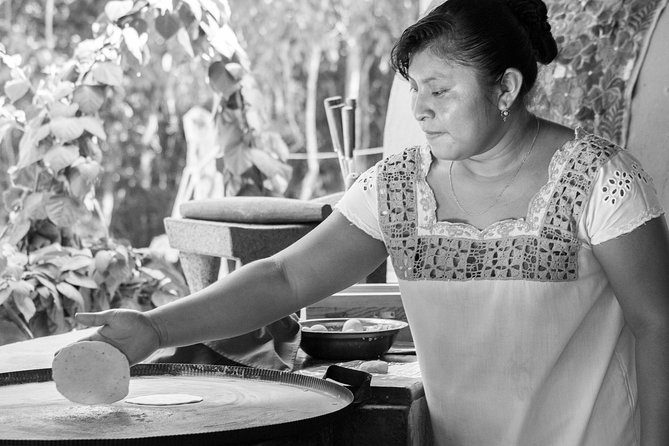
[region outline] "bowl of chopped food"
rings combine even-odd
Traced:
[[[408,326],[406,322],[388,319],[366,318],[325,318],[305,320],[300,322],[302,334],[300,346],[305,353],[314,358],[323,359],[349,360],[356,359],[376,359],[388,351],[392,345],[399,331]]]

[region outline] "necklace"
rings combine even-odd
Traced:
[[[491,205],[486,208],[481,212],[473,213],[465,209],[457,198],[453,184],[453,163],[452,161],[449,167],[449,180],[451,192],[455,202],[460,210],[466,214],[472,216],[479,216],[488,212],[497,205],[505,192],[513,183],[533,150],[537,138],[540,130],[541,121],[535,117],[537,124],[536,131],[529,150],[525,153],[519,166],[510,180],[508,181],[497,195]]]

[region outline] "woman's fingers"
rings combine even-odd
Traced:
[[[90,313],[75,313],[75,321],[83,325],[88,326],[97,326],[104,325],[108,324],[113,314],[113,310],[102,311],[104,312]]]
[[[90,313],[79,313],[75,314],[75,320],[85,326],[95,326],[99,327],[96,331],[80,341],[104,341],[114,346],[125,354],[132,365],[146,358],[158,348],[160,344],[159,334],[156,329],[145,314],[134,310],[122,309],[113,309],[100,312]]]

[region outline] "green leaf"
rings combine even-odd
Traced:
[[[54,334],[60,333],[68,331],[69,328],[65,320],[64,314],[64,310],[62,304],[58,295],[56,293],[50,301],[50,304],[47,308],[47,314],[49,319],[55,326]]]
[[[13,186],[6,190],[2,193],[3,201],[6,209],[10,212],[14,210],[19,207],[22,203],[23,198],[29,191],[29,189],[23,187]]]
[[[143,19],[139,17],[135,17],[129,24],[129,26],[133,28],[136,32],[138,36],[144,34],[148,32],[148,23]]]
[[[82,199],[91,189],[100,172],[101,168],[99,164],[95,161],[87,161],[75,164],[70,170],[68,174],[68,179],[70,187],[70,192],[75,196]]]
[[[96,180],[101,170],[100,164],[94,161],[86,161],[81,163],[76,166],[77,169],[85,180],[92,183],[95,179]]]
[[[113,86],[121,86],[123,81],[123,69],[118,65],[111,62],[97,62],[91,70],[91,75],[93,80],[101,84]]]
[[[31,225],[30,221],[25,218],[21,218],[14,222],[9,224],[8,229],[3,238],[6,238],[7,243],[12,245],[16,245],[26,236],[30,229]]]
[[[58,84],[54,89],[53,94],[53,98],[57,101],[68,96],[74,92],[75,88],[75,83],[68,81],[63,81]]]
[[[156,289],[151,296],[151,302],[157,307],[167,304],[179,299],[180,297],[176,292],[172,291],[167,291],[160,289]]]
[[[97,289],[98,287],[97,283],[93,278],[70,271],[63,276],[63,280],[69,283],[74,286],[92,289]]]
[[[75,103],[71,104],[66,104],[59,102],[53,102],[50,107],[50,112],[49,114],[52,119],[59,117],[65,117],[69,118],[74,116],[79,108],[79,105]]]
[[[32,292],[34,291],[34,287],[29,283],[25,281],[19,281],[15,282],[10,282],[12,289],[12,297],[17,307],[24,317],[27,322],[34,316],[36,309],[32,297]]]
[[[162,12],[167,11],[171,12],[173,9],[173,4],[172,0],[148,0],[149,4],[154,8],[158,9]]]
[[[183,0],[183,3],[187,5],[192,13],[194,17],[197,22],[200,22],[202,18],[202,8],[198,0]]]
[[[125,45],[128,50],[137,61],[141,64],[144,60],[143,51],[143,47],[146,43],[147,39],[142,39],[136,29],[132,27],[125,27],[122,33],[124,40]]]
[[[55,137],[63,142],[70,141],[76,139],[84,133],[84,127],[80,121],[80,118],[73,117],[71,118],[57,117],[59,118],[52,119],[49,125],[51,132]]]
[[[84,147],[85,155],[91,159],[99,163],[102,161],[103,157],[102,151],[97,141],[93,139],[89,138],[84,141]]]
[[[65,227],[73,226],[79,219],[82,214],[79,203],[71,197],[64,195],[54,195],[48,199],[45,206],[47,215],[52,222],[58,226]]]
[[[244,144],[244,135],[239,123],[235,121],[225,121],[222,119],[217,119],[216,124],[216,128],[218,136],[218,144],[223,148],[223,154],[230,147],[236,147],[241,144]]]
[[[290,178],[292,170],[290,166],[274,158],[267,153],[260,149],[254,148],[247,150],[253,163],[267,178],[273,178],[277,176],[281,178],[288,179]]]
[[[27,195],[24,200],[23,205],[23,212],[25,217],[35,221],[45,219],[47,218],[45,210],[44,201],[44,192],[34,192]]]
[[[79,255],[81,256],[75,256],[67,257],[61,268],[62,271],[74,271],[86,268],[87,269],[92,265],[94,261],[92,257],[85,256]]]
[[[44,154],[43,160],[54,172],[58,172],[74,163],[79,157],[79,147],[72,145],[59,145],[51,148]]]
[[[0,280],[0,305],[1,305],[10,297],[12,293],[12,289],[7,280]]]
[[[231,62],[226,64],[225,65],[226,70],[235,80],[239,81],[243,78],[246,72],[247,71],[243,68],[241,64],[233,62]]]
[[[5,64],[10,68],[19,68],[22,63],[22,59],[21,55],[17,54],[13,55],[4,54],[0,54],[0,57]]]
[[[56,285],[57,290],[64,296],[76,303],[79,309],[85,309],[85,305],[84,300],[80,292],[73,286],[66,282],[61,282]]]
[[[226,69],[225,64],[220,61],[210,64],[208,71],[208,79],[209,83],[214,90],[219,93],[226,99],[230,97],[238,88],[238,83]]]
[[[208,35],[210,43],[215,50],[228,59],[231,59],[239,47],[239,44],[236,36],[232,30],[228,25],[225,25],[217,29],[216,29]]]
[[[166,40],[170,39],[172,36],[176,34],[180,27],[180,23],[177,16],[169,12],[166,12],[156,17],[155,22],[155,27],[162,37]]]
[[[157,269],[150,268],[146,267],[141,267],[140,269],[142,273],[146,274],[147,275],[153,279],[159,281],[161,281],[167,277],[163,272]]]
[[[29,297],[34,290],[34,285],[24,280],[20,280],[18,281],[10,282],[10,286],[12,287],[14,296]]]
[[[221,23],[221,21],[225,19],[224,15],[225,11],[225,6],[221,4],[217,5],[215,0],[200,0],[202,6],[205,10],[217,23]]]
[[[42,286],[37,286],[36,289],[37,293],[44,299],[48,299],[52,296],[48,289],[47,288]]]
[[[188,32],[185,28],[180,28],[177,32],[176,38],[178,43],[182,46],[185,51],[191,58],[194,57],[194,52]]]
[[[48,136],[51,130],[49,124],[38,126],[37,128],[27,127],[19,143],[19,160],[15,167],[17,170],[22,169],[42,159],[44,153],[38,146],[41,141],[47,136]]]
[[[133,0],[126,0],[122,1],[108,1],[105,6],[104,10],[109,20],[113,22],[128,14],[132,10],[133,4]]]
[[[27,322],[36,314],[36,309],[32,298],[28,297],[18,297],[14,296],[14,301],[17,307],[24,317]]]
[[[17,128],[16,121],[12,118],[8,118],[0,117],[0,144],[5,139],[6,135],[10,133],[13,129]]]
[[[49,291],[54,297],[58,295],[58,294],[55,283],[54,282],[44,277],[37,275],[35,277],[45,288],[49,290]]]
[[[29,91],[31,86],[29,81],[25,79],[11,79],[5,83],[4,87],[4,91],[6,95],[12,103],[20,99]]]
[[[55,265],[59,268],[62,263],[61,259],[67,256],[62,247],[59,243],[53,243],[42,248],[36,250],[30,253],[29,263],[37,264],[40,263],[49,263]],[[51,225],[55,227],[52,222]]]
[[[78,118],[84,129],[93,135],[97,137],[102,140],[106,140],[106,133],[103,126],[103,121],[99,118],[91,116],[83,116]]]
[[[33,276],[41,275],[48,279],[55,280],[60,274],[60,269],[56,266],[52,264],[48,263],[44,263],[39,265],[33,266],[32,270]],[[34,280],[37,280],[36,276]]]
[[[89,114],[93,114],[99,111],[103,104],[105,99],[104,88],[106,87],[95,85],[80,85],[74,90],[73,101],[78,104],[82,113]]]
[[[248,150],[248,147],[245,143],[241,142],[239,144],[228,146],[225,148],[223,157],[225,162],[225,168],[234,175],[242,175],[247,170],[253,166]]]

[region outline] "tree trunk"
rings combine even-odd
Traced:
[[[54,0],[46,0],[45,9],[45,36],[46,44],[49,49],[53,49],[55,47],[55,43],[53,33],[54,4]]]
[[[11,30],[12,16],[12,0],[5,0],[5,18],[6,24],[5,22],[6,31],[8,34]]]
[[[346,83],[346,96],[349,97],[357,98],[360,92],[361,76],[361,67],[362,53],[361,48],[358,42],[360,38],[356,37],[357,38],[350,38],[346,39],[347,50],[346,67],[347,76]]]
[[[314,44],[311,49],[308,62],[307,81],[307,89],[305,115],[307,166],[307,171],[302,182],[302,189],[300,195],[300,199],[310,199],[313,195],[319,176],[318,148],[316,118],[317,96],[317,87],[322,49],[319,44]]]
[[[285,91],[285,96],[283,96],[283,101],[284,107],[282,111],[284,114],[293,135],[296,147],[304,145],[304,135],[302,130],[296,119],[298,115],[296,101],[300,97],[296,93],[296,83],[292,76],[292,60],[289,54],[289,49],[288,45],[283,45],[281,49],[281,54],[280,59],[283,65],[282,69],[283,85],[284,88],[278,88],[281,86],[277,84],[277,98],[280,91]]]
[[[359,111],[358,113],[359,121],[356,129],[357,135],[357,142],[359,148],[370,148],[371,141],[370,126],[371,118],[368,111],[370,108],[370,99],[369,95],[370,89],[370,83],[369,74],[371,67],[375,60],[373,56],[370,55],[365,57],[361,64],[361,70],[362,75],[360,78],[360,90],[358,102]]]

